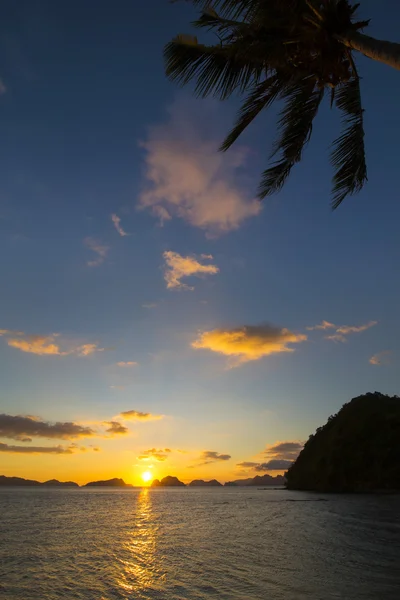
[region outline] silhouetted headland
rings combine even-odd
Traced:
[[[360,492],[400,490],[400,398],[396,396],[392,397],[376,392],[354,398],[335,415],[330,417],[325,425],[317,429],[316,433],[310,436],[298,458],[286,474],[288,489],[324,492]]]
[[[118,478],[114,478],[109,480],[105,480],[95,481],[87,483],[84,487],[114,487],[131,488],[134,486],[133,485],[125,483],[123,479]]]
[[[283,486],[285,483],[285,479],[283,475],[271,476],[266,474],[261,476],[256,476],[252,478],[240,479],[225,483],[225,486]]]
[[[222,487],[221,483],[214,479],[209,481],[199,480],[194,480],[187,485],[190,487]]]
[[[151,485],[151,487],[183,487],[186,485],[176,477],[171,476],[167,476],[163,478],[162,477],[161,481],[157,479],[154,479]]]

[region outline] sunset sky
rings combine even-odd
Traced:
[[[326,106],[321,110],[302,164],[295,169],[283,192],[261,204],[254,197],[274,137],[274,114],[261,117],[226,155],[216,151],[232,122],[239,102],[200,101],[168,82],[163,71],[162,45],[178,32],[190,32],[191,8],[184,3],[170,4],[166,0],[105,2],[5,0],[0,13],[0,108],[2,181],[0,191],[1,294],[0,299],[0,474],[40,479],[72,479],[78,482],[121,476],[129,483],[141,483],[142,472],[149,470],[158,478],[171,474],[187,482],[195,478],[216,478],[222,481],[268,473],[281,473],[311,433],[351,398],[366,392],[400,393],[400,266],[398,164],[400,73],[360,57],[369,173],[369,183],[360,195],[348,199],[335,213],[330,210],[329,144],[339,133],[338,115]],[[362,18],[372,17],[371,35],[397,40],[400,9],[390,0],[363,0]]]

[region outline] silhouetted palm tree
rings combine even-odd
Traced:
[[[196,94],[202,97],[212,94],[221,99],[227,99],[235,90],[246,95],[236,123],[220,148],[226,151],[259,113],[277,100],[285,101],[278,122],[279,137],[270,158],[278,156],[277,161],[263,173],[258,196],[263,198],[281,189],[292,168],[301,158],[302,152],[312,133],[312,124],[325,93],[329,89],[331,106],[335,104],[343,115],[343,133],[334,141],[331,158],[335,173],[333,181],[333,208],[337,207],[347,195],[360,191],[367,179],[364,143],[363,113],[359,77],[352,54],[355,49],[370,57],[400,69],[400,45],[376,40],[359,33],[370,21],[355,22],[355,11],[358,5],[352,6],[348,0],[214,0],[212,8],[207,0],[188,0],[203,11],[194,26],[207,29],[217,35],[218,41],[215,45],[201,45],[195,36],[180,35],[165,46],[166,71],[169,78],[182,84],[196,80]]]

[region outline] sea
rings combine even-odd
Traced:
[[[332,495],[251,488],[115,489],[85,489],[1,488],[0,494],[0,600],[129,600],[133,599],[192,600],[400,600],[400,495]]]

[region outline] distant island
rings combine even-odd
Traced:
[[[114,479],[107,480],[103,480],[90,482],[84,485],[83,487],[114,487],[131,488],[135,487],[133,485],[125,483],[123,479],[117,478],[112,478]]]
[[[190,487],[222,487],[221,483],[214,479],[209,481],[199,480],[194,480],[187,485]]]
[[[252,478],[244,479],[240,479],[225,483],[225,486],[285,486],[285,477],[281,475],[273,476],[266,474],[261,476],[256,476]]]
[[[400,490],[400,399],[397,395],[392,397],[376,392],[356,397],[342,407],[336,415],[330,417],[325,425],[319,428],[309,439],[295,462],[286,473],[287,488],[291,490],[306,490],[322,492],[363,492],[393,490]]]
[[[0,478],[0,486],[16,486],[20,487],[24,486],[37,487],[80,487],[77,483],[69,481],[67,482],[61,482],[55,479],[50,480],[45,482],[40,482],[35,480],[31,480],[17,477],[8,477],[1,475]]]
[[[162,477],[161,481],[157,479],[154,479],[151,484],[151,487],[185,487],[185,484],[182,482],[176,477],[171,476],[167,476],[163,478]]]

